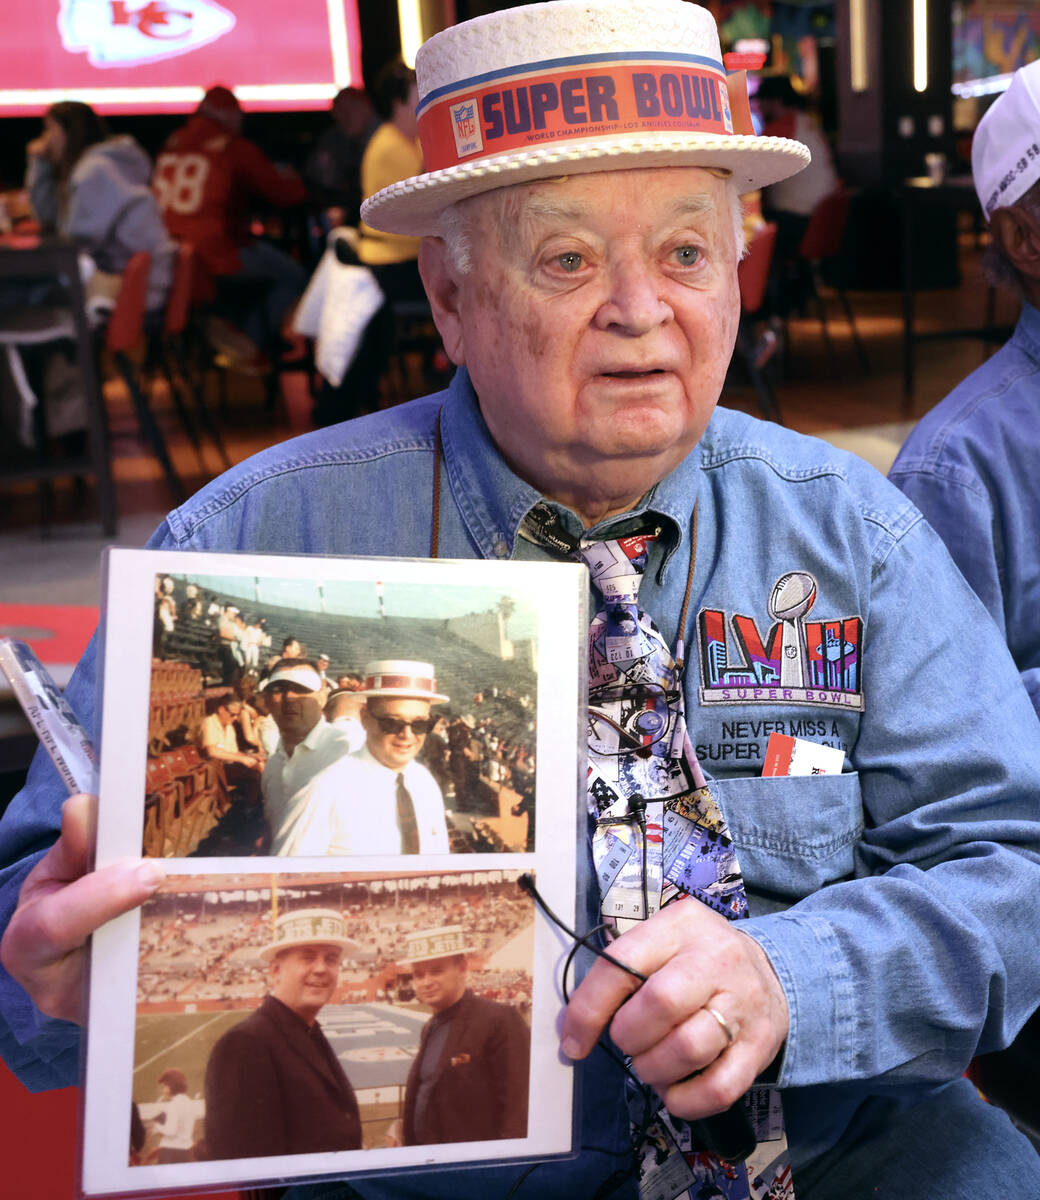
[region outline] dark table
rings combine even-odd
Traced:
[[[68,306],[75,329],[76,359],[81,375],[86,399],[87,417],[86,453],[82,457],[52,461],[42,458],[34,463],[0,468],[0,482],[46,481],[54,478],[91,473],[95,479],[99,510],[104,533],[113,537],[117,527],[116,499],[111,469],[103,396],[100,385],[93,335],[88,322],[75,244],[61,239],[35,239],[9,235],[0,239],[0,279],[44,279],[60,281],[66,292]]]
[[[986,341],[1004,341],[1010,330],[996,328],[990,319],[984,326],[917,332],[914,327],[915,276],[914,271],[914,242],[915,226],[922,213],[939,209],[979,212],[979,205],[973,180],[970,176],[951,177],[939,182],[926,176],[905,179],[900,191],[902,237],[903,359],[904,403],[909,406],[913,395],[915,378],[915,349],[918,342],[933,340],[961,338],[976,338]]]

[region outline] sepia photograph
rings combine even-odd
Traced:
[[[96,996],[106,999],[107,1049],[88,1052],[87,1125],[105,1129],[103,1139],[85,1141],[88,1195],[260,1178],[378,1169],[570,1149],[570,1072],[554,1051],[553,939],[537,950],[534,902],[518,884],[519,870],[312,872],[171,875],[141,910],[130,951],[137,963],[133,977],[98,982]],[[132,983],[133,1020],[125,1025],[116,1014]],[[529,1104],[533,1079],[541,1079],[545,1104]],[[120,1143],[120,1129],[128,1134],[119,1163],[104,1160]]]
[[[561,593],[543,570],[562,564],[487,564],[495,578],[469,564],[360,560],[254,558],[243,574],[244,556],[218,556],[238,571],[221,571],[213,556],[117,551],[112,553],[109,594],[133,621],[107,620],[105,685],[123,754],[116,767],[120,795],[135,791],[142,760],[140,852],[155,858],[376,856],[530,852],[536,844],[540,698],[555,695],[552,676],[564,669],[558,654],[546,655],[542,632]],[[127,684],[139,689],[143,671],[147,686],[147,716],[127,704]],[[576,735],[570,726],[549,731],[555,742]],[[161,560],[149,572],[140,557]]]

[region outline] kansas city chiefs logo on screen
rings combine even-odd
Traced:
[[[153,62],[186,53],[216,40],[235,26],[235,15],[213,0],[61,0],[58,24],[64,48],[71,52],[86,53],[91,65],[97,67],[124,67]]]

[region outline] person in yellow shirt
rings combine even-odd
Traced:
[[[423,160],[418,138],[416,78],[414,71],[395,60],[382,69],[375,85],[375,104],[383,121],[371,138],[363,156],[361,169],[362,189],[365,198],[397,181],[414,176],[423,171]],[[372,268],[388,299],[425,299],[416,265],[420,238],[378,231],[361,222],[358,254],[362,263]]]
[[[356,258],[372,271],[385,297],[385,303],[371,318],[343,380],[337,386],[325,383],[317,396],[313,417],[316,426],[330,425],[380,408],[380,381],[390,363],[395,343],[394,304],[413,302],[426,306],[427,300],[418,269],[419,238],[379,231],[361,222]],[[416,72],[395,59],[382,69],[372,92],[376,109],[383,121],[371,137],[361,162],[362,193],[365,199],[388,185],[422,172],[424,167],[418,136]]]

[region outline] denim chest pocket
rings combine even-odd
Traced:
[[[853,874],[855,846],[863,835],[864,825],[859,775],[855,772],[837,774],[789,777],[732,777],[713,783],[735,843],[741,870],[750,888],[763,890],[795,899]]]

